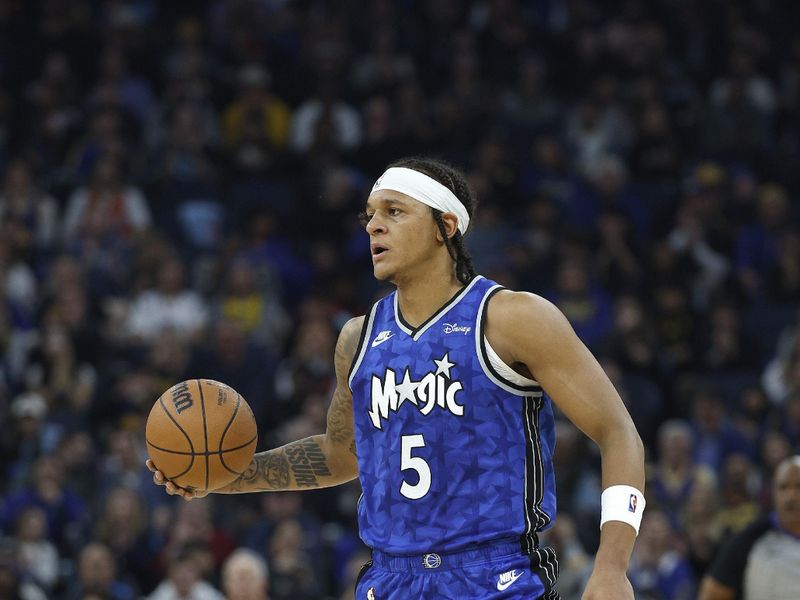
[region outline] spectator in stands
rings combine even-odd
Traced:
[[[796,324],[792,327],[788,327],[782,331],[778,341],[775,354],[765,368],[762,378],[762,383],[771,402],[779,405],[786,402],[788,398],[800,391],[800,312]]]
[[[47,532],[47,517],[44,511],[38,507],[31,507],[24,510],[17,519],[15,536],[19,554],[18,558],[21,568],[30,574],[34,582],[44,590],[51,591],[59,579],[60,559],[58,551],[52,543],[48,541]]]
[[[189,554],[178,551],[170,562],[168,570],[168,577],[148,596],[148,600],[226,600],[223,595],[207,582],[201,579],[199,566]]]
[[[610,331],[612,326],[612,307],[609,296],[593,282],[588,266],[583,261],[574,259],[564,259],[558,267],[555,293],[551,299],[569,319],[582,341],[590,347],[597,346]]]
[[[746,438],[735,428],[733,420],[728,417],[726,408],[720,395],[712,389],[700,389],[691,394],[689,405],[691,409],[691,424],[693,431],[694,444],[693,459],[696,464],[706,465],[716,472],[720,472],[726,459],[733,454],[740,453],[746,456],[755,455],[755,449],[751,447]]]
[[[246,174],[264,174],[278,167],[282,160],[288,140],[290,111],[288,106],[271,89],[271,75],[263,65],[252,63],[244,66],[239,70],[237,82],[239,86],[238,94],[233,103],[226,108],[222,115],[223,135],[225,145],[234,165],[239,172]]]
[[[755,521],[743,531],[725,542],[709,572],[703,579],[698,600],[733,600],[738,597],[744,600],[789,600],[796,597],[800,584],[800,571],[797,567],[800,556],[800,456],[795,455],[781,462],[773,482],[774,512]]]
[[[657,509],[650,509],[644,518],[631,561],[629,576],[637,597],[671,600],[691,600],[695,598],[696,584],[691,568],[667,515]]]
[[[236,323],[252,342],[259,346],[275,351],[283,347],[291,322],[289,314],[281,303],[276,290],[272,290],[257,280],[257,274],[252,264],[243,260],[236,260],[228,267],[225,287],[216,304],[214,313],[218,316]]]
[[[128,333],[134,340],[153,341],[162,331],[171,331],[176,335],[185,339],[195,339],[203,329],[208,317],[208,305],[199,294],[187,286],[185,266],[179,258],[173,257],[161,265],[158,270],[156,288],[143,291],[130,306],[127,322]]]
[[[192,557],[190,552],[192,544],[201,544],[207,546],[211,553],[214,570],[220,567],[236,547],[235,542],[225,530],[214,522],[212,514],[213,501],[210,497],[201,502],[182,503],[178,506],[169,530],[169,538],[167,544],[164,548],[164,554],[167,558],[182,554]],[[204,574],[200,569],[200,576]]]
[[[286,520],[278,524],[268,543],[268,556],[270,568],[271,594],[274,600],[312,600],[319,597],[320,590],[320,583],[314,575],[312,561],[303,548],[302,528],[296,520]]]
[[[2,449],[4,477],[12,489],[18,487],[29,480],[37,460],[47,452],[47,448],[50,428],[46,420],[48,408],[45,398],[40,394],[33,392],[26,392],[14,398],[9,411],[11,419],[7,422],[10,430],[0,441],[0,445]]]
[[[0,537],[0,598],[6,598],[16,600],[47,600],[47,596],[43,590],[35,584],[25,579],[25,572],[19,558],[17,545],[9,538]]]
[[[38,188],[31,165],[26,160],[18,160],[8,166],[0,194],[0,229],[4,229],[7,223],[14,222],[20,225],[28,232],[30,241],[38,248],[44,250],[50,249],[56,238],[58,219],[56,199]]]
[[[651,473],[647,485],[649,502],[653,508],[658,507],[674,516],[682,512],[685,508],[693,489],[697,485],[706,485],[715,486],[716,479],[712,470],[707,466],[695,464],[693,460],[694,441],[691,428],[685,421],[671,420],[662,424],[658,432],[658,460]]]
[[[238,549],[228,558],[222,568],[222,586],[227,600],[269,600],[269,575],[266,563],[257,553],[244,549]]]
[[[153,558],[161,549],[160,539],[149,531],[148,515],[145,506],[134,489],[123,487],[117,487],[112,490],[105,500],[102,512],[94,528],[94,538],[105,544],[113,554],[119,572],[134,577],[142,589],[152,589],[158,582],[153,565]]]
[[[147,202],[139,189],[126,183],[123,176],[121,161],[117,156],[107,153],[98,158],[92,170],[92,177],[88,186],[79,188],[71,195],[66,208],[63,226],[63,234],[67,243],[94,241],[98,243],[109,243],[115,238],[127,239],[150,226],[151,218]]]
[[[80,553],[78,561],[78,578],[71,586],[65,597],[65,600],[83,600],[86,596],[95,595],[108,600],[134,600],[138,597],[136,591],[128,584],[119,580],[113,555],[106,545],[101,543],[93,542],[84,547]]]
[[[14,524],[24,510],[30,507],[39,507],[45,512],[47,519],[47,530],[49,539],[62,549],[74,549],[82,540],[89,516],[88,509],[77,494],[65,485],[63,473],[59,459],[53,455],[44,455],[37,460],[34,467],[33,480],[29,486],[8,496],[0,514],[0,521],[3,531],[11,531]]]
[[[765,293],[764,275],[779,264],[781,237],[789,222],[789,200],[785,189],[776,184],[766,184],[760,189],[758,195],[757,222],[746,225],[739,232],[736,242],[736,267],[737,275],[745,291],[753,297],[759,297]]]
[[[293,113],[290,124],[289,145],[290,149],[299,154],[322,155],[333,154],[354,149],[360,144],[362,135],[361,121],[358,112],[348,102],[341,98],[334,82],[322,82],[316,95],[302,103]]]

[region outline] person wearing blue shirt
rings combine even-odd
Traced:
[[[558,598],[555,551],[539,544],[538,533],[549,527],[556,517],[553,451],[555,442],[553,404],[601,447],[603,487],[600,546],[583,599],[633,600],[633,591],[625,573],[644,507],[644,460],[641,440],[621,399],[597,362],[555,305],[534,294],[510,291],[476,273],[463,243],[476,203],[463,175],[445,163],[420,157],[394,162],[374,184],[363,215],[376,279],[393,283],[397,290],[375,303],[367,315],[350,320],[341,331],[335,353],[337,384],[329,409],[326,432],[256,455],[247,471],[230,485],[215,492],[227,493],[317,488],[341,484],[359,476],[363,494],[358,504],[360,536],[373,551],[356,584],[356,599],[379,600],[497,598]],[[179,488],[148,460],[156,484],[166,485],[167,492],[191,499],[206,493]]]

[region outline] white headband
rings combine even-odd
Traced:
[[[469,224],[469,215],[463,203],[448,188],[432,178],[418,171],[402,167],[390,167],[375,183],[371,192],[382,190],[391,190],[405,194],[420,202],[438,210],[456,215],[458,221],[457,227],[463,236],[466,232]]]

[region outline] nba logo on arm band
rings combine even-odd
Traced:
[[[464,205],[451,190],[434,179],[418,171],[402,167],[390,167],[375,183],[371,191],[388,190],[396,191],[407,195],[418,201],[442,212],[455,214],[458,220],[458,230],[463,236],[466,232],[469,224],[469,215]]]
[[[646,503],[643,494],[637,489],[631,486],[623,485],[615,485],[605,489],[601,496],[601,529],[607,521],[621,521],[627,523],[633,527],[638,535],[639,529]]]

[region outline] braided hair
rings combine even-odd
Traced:
[[[392,163],[389,167],[404,167],[420,172],[434,179],[449,189],[464,205],[471,219],[477,206],[477,200],[473,194],[463,174],[455,168],[444,162],[436,159],[424,157],[407,157]],[[464,244],[461,232],[457,230],[452,237],[448,237],[442,217],[442,211],[432,208],[434,220],[443,238],[449,253],[455,264],[455,273],[458,280],[466,285],[477,275],[470,255]]]

